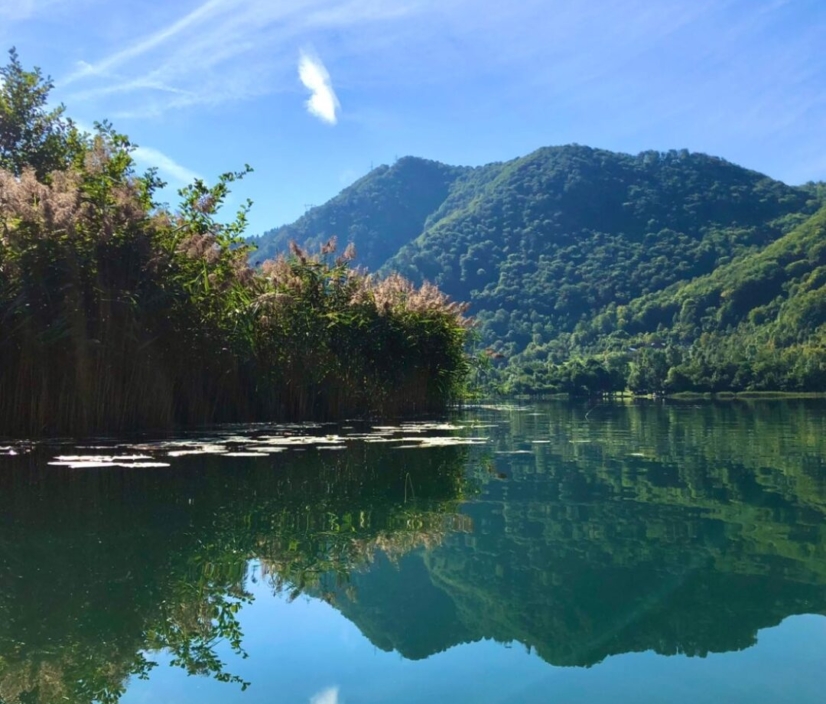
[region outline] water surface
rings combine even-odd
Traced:
[[[714,404],[554,405],[470,408],[448,419],[400,425],[258,426],[176,438],[37,444],[0,440],[0,702],[367,702],[821,702],[826,680],[826,404],[814,401]]]

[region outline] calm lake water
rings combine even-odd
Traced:
[[[78,702],[369,704],[401,703],[664,702],[824,702],[826,680],[826,403],[811,401],[476,407],[435,422],[385,426],[254,426],[168,440],[36,444],[0,441],[0,701],[5,703]]]

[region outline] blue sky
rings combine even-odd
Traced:
[[[826,178],[826,4],[822,0],[199,0],[0,0],[0,47],[16,46],[25,65],[39,65],[56,80],[55,95],[82,124],[106,117],[141,146],[140,162],[156,165],[175,188],[194,174],[208,178],[250,162],[256,172],[237,187],[238,199],[252,197],[251,234],[297,218],[308,204],[320,204],[374,166],[410,154],[456,164],[479,164],[521,156],[541,146],[573,142],[633,153],[647,149],[685,148],[712,153],[792,183]]]

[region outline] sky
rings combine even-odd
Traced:
[[[826,179],[826,4],[819,0],[362,0],[0,0],[0,48],[16,47],[25,66],[38,65],[56,81],[53,95],[82,126],[106,118],[140,146],[135,155],[141,167],[156,166],[169,185],[164,194],[174,203],[176,189],[194,177],[211,179],[249,163],[255,171],[236,187],[233,200],[253,199],[249,233],[256,234],[299,217],[309,205],[320,205],[375,166],[409,154],[454,164],[477,165],[522,156],[542,146],[574,143],[632,153],[685,148],[719,156],[793,184]]]

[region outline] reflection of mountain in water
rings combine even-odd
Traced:
[[[798,403],[745,407],[637,407],[600,410],[598,419],[584,423],[581,412],[558,406],[548,418],[523,418],[496,439],[499,451],[529,448],[531,454],[495,455],[481,478],[506,473],[506,481],[485,478],[482,498],[464,507],[474,526],[473,534],[453,534],[437,547],[393,561],[379,560],[367,571],[352,575],[352,589],[337,592],[335,605],[381,649],[395,649],[408,658],[423,658],[456,644],[484,638],[522,642],[556,665],[591,665],[612,654],[645,650],[696,655],[747,648],[755,642],[756,632],[796,613],[826,613],[826,482],[823,474],[826,443],[823,414]],[[540,435],[548,444],[530,444]]]
[[[244,647],[238,608],[250,599],[248,579],[265,579],[287,597],[306,592],[331,602],[377,646],[416,659],[480,638],[522,642],[553,664],[590,665],[613,653],[645,650],[696,655],[749,647],[757,631],[798,613],[826,613],[826,414],[822,405],[779,403],[750,406],[642,406],[586,409],[563,405],[543,409],[544,415],[514,414],[484,431],[493,435],[490,447],[438,447],[400,451],[384,444],[354,443],[340,452],[285,452],[262,458],[181,457],[164,469],[66,469],[44,465],[59,450],[3,459],[0,468],[0,702],[15,703],[118,701],[132,675],[151,674],[153,652],[165,651],[190,673],[234,679],[214,653],[216,639],[225,639],[239,653]],[[469,485],[479,490],[467,501]]]

